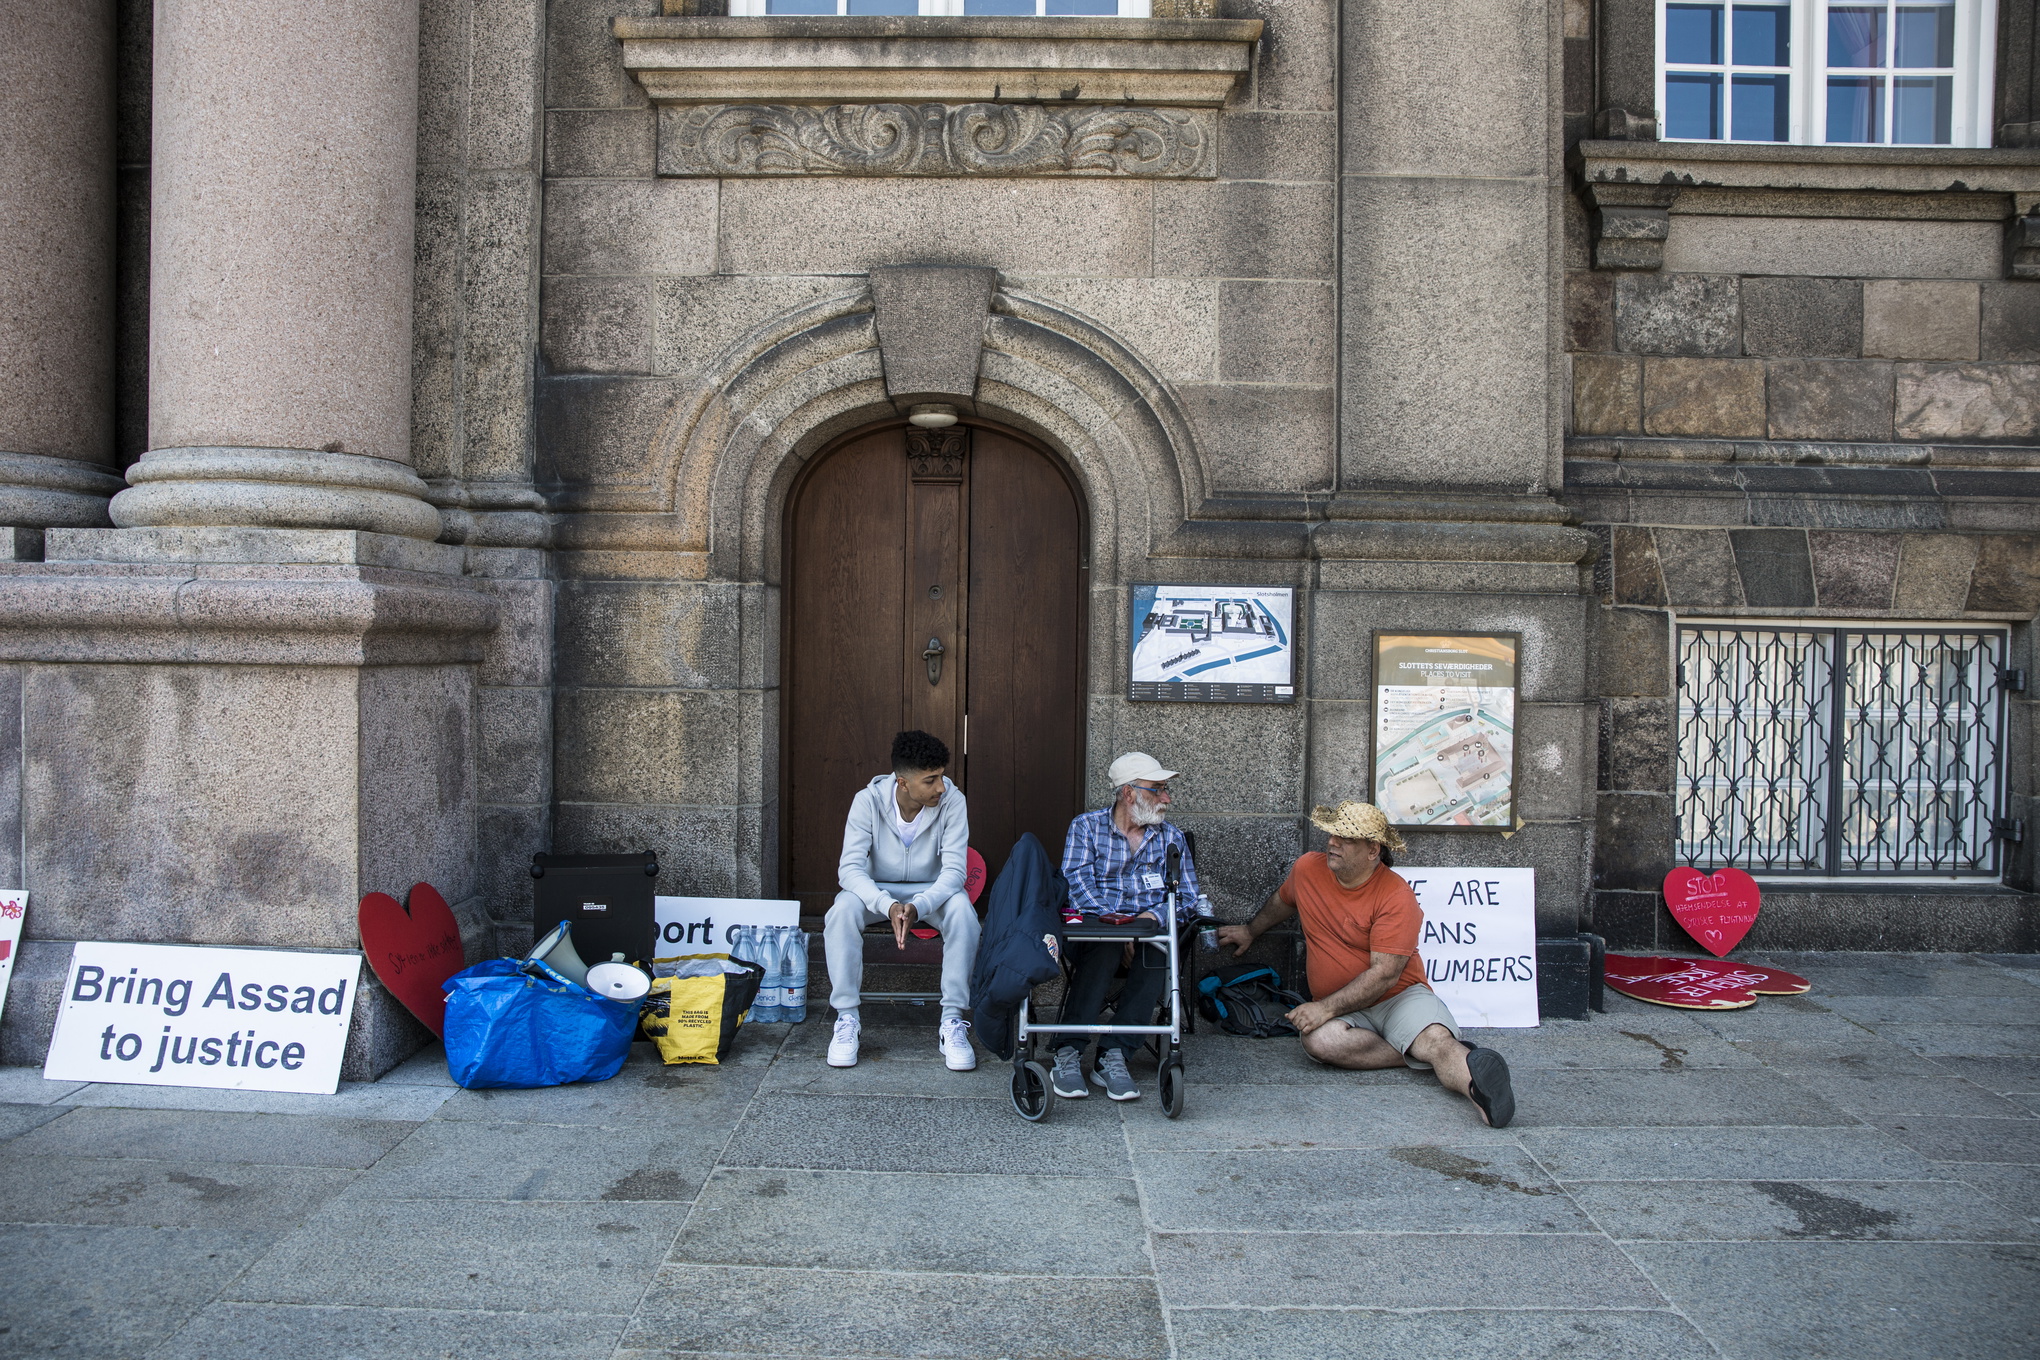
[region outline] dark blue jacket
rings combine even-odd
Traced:
[[[1010,1059],[1015,1051],[1014,1019],[1020,1004],[1034,986],[1058,977],[1062,942],[1061,910],[1067,899],[1067,885],[1033,833],[1022,834],[992,886],[974,964],[971,995],[975,1038],[1000,1059]]]

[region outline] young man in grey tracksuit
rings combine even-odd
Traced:
[[[943,952],[939,1048],[950,1070],[969,1071],[977,1065],[962,1012],[967,1005],[980,923],[964,888],[969,831],[965,796],[943,775],[950,758],[946,745],[928,733],[914,731],[898,733],[892,749],[893,774],[878,776],[852,798],[839,865],[839,892],[825,919],[824,942],[836,1019],[826,1061],[841,1068],[856,1065],[859,1047],[864,928],[887,921],[902,948],[908,927],[923,921],[941,931]]]

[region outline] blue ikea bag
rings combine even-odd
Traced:
[[[529,1088],[608,1079],[620,1070],[628,1055],[639,1016],[639,1004],[611,1001],[543,966],[510,957],[483,961],[447,981],[444,1038],[450,1075],[463,1088]]]

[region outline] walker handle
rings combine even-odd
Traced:
[[[1172,893],[1178,889],[1180,881],[1181,848],[1172,844],[1167,847],[1166,854],[1165,888]]]

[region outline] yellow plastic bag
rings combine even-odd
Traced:
[[[642,1009],[640,1023],[667,1065],[691,1063],[718,1064],[729,1052],[743,1016],[754,999],[764,976],[763,967],[741,960],[719,959],[689,964],[677,970],[680,975],[655,979]]]

